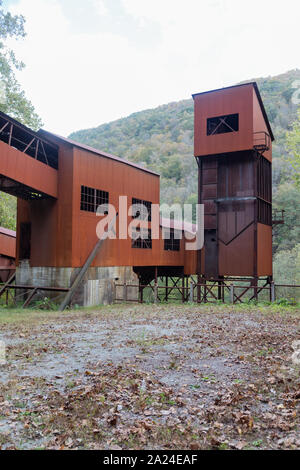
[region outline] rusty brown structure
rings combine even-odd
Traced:
[[[85,305],[95,305],[122,297],[122,285],[127,300],[137,300],[143,296],[141,288],[155,280],[157,299],[158,278],[166,278],[164,300],[176,288],[180,289],[183,301],[190,299],[188,280],[191,275],[198,275],[198,286],[208,285],[202,297],[200,288],[197,301],[207,301],[208,293],[214,293],[207,283],[212,281],[218,288],[218,299],[224,299],[225,280],[248,279],[254,288],[254,298],[258,295],[257,280],[272,281],[272,144],[274,137],[256,83],[250,83],[193,95],[195,110],[194,154],[198,165],[199,203],[204,205],[204,248],[198,251],[187,251],[183,224],[161,218],[158,211],[145,220],[135,239],[119,236],[140,215],[127,213],[125,220],[116,215],[116,238],[106,240],[97,250],[99,234],[96,230],[97,225],[107,214],[109,205],[114,206],[118,215],[123,209],[120,196],[126,196],[129,204],[144,204],[149,210],[160,203],[160,178],[158,174],[134,163],[43,130],[35,132],[0,112],[0,189],[17,197],[16,263],[16,282],[21,292],[27,285],[31,292],[24,305],[28,304],[37,291],[41,292],[43,287],[54,292],[68,292],[69,298],[78,279],[83,279],[72,302]],[[170,224],[172,239],[165,240],[163,234]],[[100,215],[96,212],[99,205],[107,207]],[[186,231],[194,234],[197,228],[191,225]],[[180,240],[175,239],[175,232],[183,234]],[[168,278],[172,279],[173,287],[168,285]],[[144,240],[140,235],[141,231],[147,235]],[[13,289],[11,282],[6,289]]]
[[[13,273],[15,270],[16,244],[16,232],[2,227],[0,227],[0,282],[5,283]]]
[[[253,286],[257,285],[258,279],[264,277],[270,283],[272,279],[272,149],[273,133],[256,83],[254,82],[192,95],[194,102],[195,135],[194,140],[194,153],[198,166],[199,191],[198,196],[199,203],[204,204],[204,218],[205,238],[204,249],[198,253],[197,273],[202,281],[213,280],[221,281],[232,277],[249,278]]]
[[[42,130],[35,132],[0,112],[0,189],[17,197],[16,276],[16,281],[19,285],[69,288],[89,256],[98,240],[96,230],[97,223],[106,215],[99,216],[96,212],[99,204],[111,204],[120,212],[119,196],[127,196],[128,205],[139,203],[148,205],[149,209],[160,202],[160,176],[156,173],[126,160]],[[113,281],[134,283],[150,281],[159,275],[188,276],[196,271],[196,255],[185,250],[184,238],[175,243],[167,245],[162,235],[164,228],[157,213],[159,239],[151,238],[154,222],[150,217],[143,230],[149,231],[149,240],[133,242],[131,238],[107,239],[93,260],[75,301],[87,305],[100,302],[105,298],[113,299]],[[128,213],[125,223],[125,231],[134,218]],[[118,217],[116,228],[118,234],[120,221]]]

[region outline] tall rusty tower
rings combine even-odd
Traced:
[[[249,278],[255,288],[260,277],[265,277],[269,283],[272,279],[272,143],[274,136],[256,83],[254,82],[192,95],[194,102],[194,154],[199,168],[198,197],[199,203],[204,204],[204,249],[198,252],[198,274],[204,280],[219,280],[231,278]],[[255,298],[259,290],[255,289]]]

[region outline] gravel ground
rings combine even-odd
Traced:
[[[6,364],[0,366],[0,449],[78,448],[91,449],[290,449],[300,448],[299,418],[300,400],[300,366],[292,360],[293,341],[300,339],[300,312],[293,308],[271,307],[241,307],[180,305],[118,305],[91,310],[68,312],[63,314],[29,311],[27,315],[0,313],[0,339],[6,343]]]

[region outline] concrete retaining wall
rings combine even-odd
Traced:
[[[123,288],[114,286],[117,284],[138,284],[138,277],[133,271],[132,267],[90,267],[83,281],[72,300],[72,305],[88,306],[92,306],[104,304],[110,304],[114,302],[116,298],[123,299]],[[60,287],[70,287],[79,271],[79,268],[32,267],[27,260],[21,262],[16,269],[16,283],[31,286]],[[138,287],[128,288],[127,300],[138,300]],[[58,296],[57,292],[52,293],[44,291],[41,295],[53,298]]]

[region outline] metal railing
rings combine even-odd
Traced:
[[[285,210],[274,209],[272,213],[272,225],[277,225],[284,224],[284,218]]]
[[[197,283],[191,282],[189,286],[163,286],[156,283],[144,285],[140,284],[115,284],[115,288],[122,288],[122,293],[121,297],[116,297],[114,301],[121,302],[137,302],[144,303],[143,292],[147,287],[153,294],[153,302],[156,303],[166,300],[175,300],[185,302],[205,303],[218,302],[222,302],[226,303],[224,293],[224,291],[227,291],[229,303],[235,304],[244,302],[243,298],[246,294],[250,295],[246,301],[257,300],[260,293],[266,293],[270,302],[275,302],[277,299],[277,290],[281,288],[292,289],[300,289],[300,285],[286,284],[276,284],[272,282],[267,285],[262,286],[248,285],[240,285],[223,281],[218,286],[215,281],[215,284],[204,283]],[[138,289],[138,298],[132,298],[132,296],[128,296],[128,289],[133,288]],[[170,299],[170,294],[176,290],[180,295],[175,299]],[[159,293],[165,290],[165,294],[162,300]]]
[[[22,308],[26,308],[33,300],[35,296],[42,293],[44,296],[44,292],[54,293],[58,293],[59,295],[67,293],[70,289],[69,288],[59,287],[37,286],[31,286],[18,284],[14,284],[15,278],[15,272],[8,280],[5,284],[0,284],[0,298],[5,294],[5,304],[8,305],[10,298],[15,307],[17,305],[19,300],[22,300]],[[16,293],[19,292],[19,294]]]
[[[271,141],[269,134],[263,131],[259,131],[261,132],[254,132],[253,135],[254,135],[253,142],[254,149],[261,151],[266,151],[270,149]]]
[[[0,112],[0,140],[10,146],[31,157],[55,169],[58,169],[58,146],[46,140],[39,135],[38,134]]]

